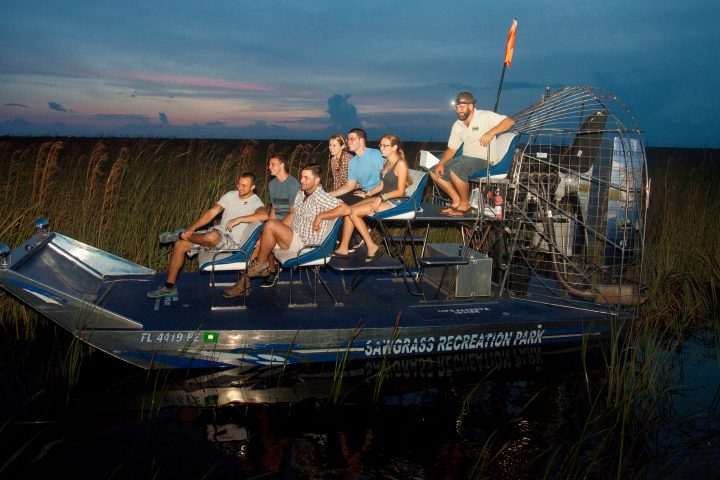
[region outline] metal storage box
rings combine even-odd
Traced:
[[[466,256],[468,260],[468,265],[450,266],[439,265],[426,268],[425,278],[434,284],[439,286],[444,292],[456,297],[479,297],[491,295],[492,268],[492,259],[483,254],[468,248]],[[424,257],[460,257],[464,246],[458,243],[432,243],[427,245]]]

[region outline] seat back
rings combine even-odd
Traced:
[[[214,269],[216,271],[227,271],[244,270],[251,257],[258,239],[262,231],[263,223],[258,220],[247,225],[240,239],[238,249],[227,249],[233,252],[219,253],[214,249],[203,249],[198,252],[199,269],[202,271],[209,271]]]
[[[387,200],[393,207],[367,217],[377,220],[394,220],[413,219],[422,201],[426,184],[428,179],[428,173],[419,170],[409,169],[408,174],[412,182],[405,190],[405,196]]]
[[[277,252],[276,256],[283,268],[288,269],[299,267],[323,265],[329,262],[333,253],[343,221],[343,217],[339,217],[329,221],[334,223],[329,227],[328,232],[322,241],[319,245],[309,245],[304,247],[298,254],[284,255],[283,251]]]
[[[501,151],[504,152],[499,162],[490,166],[490,180],[493,181],[506,178],[510,171],[514,155],[515,148],[518,142],[518,135],[514,132],[507,132],[497,136],[496,146],[499,156]],[[468,176],[468,180],[484,180],[487,175],[487,170],[483,169],[473,173]]]

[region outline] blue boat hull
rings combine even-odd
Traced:
[[[181,275],[177,296],[151,300],[145,293],[163,283],[164,276],[53,232],[46,238],[34,237],[15,251],[10,267],[0,272],[0,283],[5,290],[95,348],[143,368],[226,368],[255,365],[294,364],[421,356],[452,353],[464,353],[565,344],[578,344],[584,340],[606,338],[626,321],[613,310],[573,308],[534,301],[531,292],[516,298],[473,297],[466,300],[423,301],[410,293],[413,284],[398,271],[373,270],[351,293],[345,290],[350,278],[328,268],[322,274],[335,299],[319,288],[315,306],[299,306],[313,301],[312,282],[294,277],[290,298],[290,272],[283,272],[275,288],[261,288],[256,282],[242,309],[243,298],[224,299],[217,288],[213,294],[207,273],[188,272]],[[220,275],[215,281],[233,281],[233,274]],[[103,273],[99,264],[113,273]]]

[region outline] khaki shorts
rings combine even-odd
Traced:
[[[304,247],[304,243],[302,239],[297,233],[293,232],[293,237],[288,249],[282,249],[277,245],[273,250],[273,254],[281,263],[291,258],[295,258],[300,250]]]
[[[235,242],[231,233],[227,232],[226,227],[217,225],[219,226],[214,226],[207,230],[207,232],[213,231],[217,231],[220,235],[220,242],[214,247],[217,249],[230,249],[239,248],[241,245]]]

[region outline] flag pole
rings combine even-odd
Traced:
[[[496,98],[495,106],[493,112],[497,112],[499,101],[500,96],[503,83],[506,70],[507,66],[506,64],[503,64],[502,72],[498,90]]]
[[[500,96],[504,80],[505,73],[507,68],[511,65],[514,48],[517,24],[517,20],[513,19],[508,35],[506,46],[505,57],[495,104],[494,108],[494,112],[497,112],[499,101]]]

